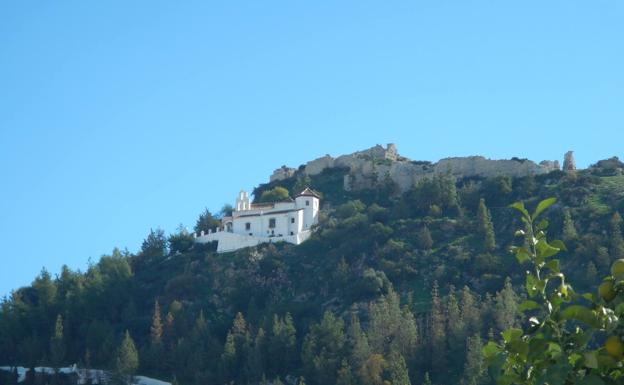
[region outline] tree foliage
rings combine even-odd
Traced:
[[[528,316],[528,322],[524,329],[510,328],[501,333],[502,342],[491,341],[482,349],[499,384],[619,384],[624,378],[624,345],[622,341],[622,327],[620,319],[624,312],[624,296],[620,292],[624,285],[624,260],[616,261],[612,268],[612,275],[605,278],[597,296],[591,293],[581,295],[576,293],[560,268],[560,261],[553,257],[566,249],[564,243],[558,240],[548,242],[546,234],[548,220],[537,220],[545,210],[556,202],[551,198],[540,202],[531,215],[520,201],[510,206],[519,211],[528,232],[517,230],[518,236],[529,238],[529,247],[515,246],[511,249],[519,263],[528,265],[525,288],[528,297],[518,308]]]

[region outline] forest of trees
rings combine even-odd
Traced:
[[[253,195],[267,201],[307,185],[323,193],[321,221],[312,238],[300,246],[273,244],[216,255],[214,245],[195,245],[192,235],[183,228],[169,235],[158,229],[149,231],[138,253],[115,250],[81,273],[65,267],[54,278],[45,270],[27,287],[18,289],[2,301],[0,312],[0,365],[45,366],[58,367],[76,363],[81,367],[109,369],[120,383],[138,373],[182,384],[308,384],[313,385],[494,384],[481,351],[488,341],[500,341],[503,330],[525,326],[527,320],[518,308],[526,298],[524,269],[508,251],[517,242],[513,231],[524,226],[509,204],[522,199],[531,208],[544,197],[555,196],[559,201],[544,214],[550,223],[549,234],[564,240],[568,246],[561,256],[561,268],[574,281],[577,291],[594,291],[615,260],[624,257],[621,215],[624,208],[624,177],[595,175],[591,170],[514,178],[504,177],[455,180],[446,174],[421,181],[403,195],[384,177],[374,189],[347,193],[341,188],[345,170],[333,169],[311,178],[299,176],[259,187]],[[225,207],[220,214],[202,212],[193,231],[197,232],[218,226],[218,217],[232,208]],[[0,372],[0,382],[12,381],[10,373]]]

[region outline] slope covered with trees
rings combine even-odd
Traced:
[[[481,352],[486,340],[499,340],[501,331],[526,323],[517,309],[523,298],[524,270],[507,251],[514,242],[514,230],[523,225],[508,204],[522,199],[529,208],[547,196],[559,199],[545,215],[550,222],[549,237],[563,239],[569,248],[560,255],[561,267],[574,282],[576,290],[594,290],[614,260],[624,257],[621,213],[624,209],[624,177],[599,168],[518,178],[470,178],[456,181],[446,174],[423,180],[402,195],[388,178],[378,177],[373,189],[348,192],[342,188],[346,170],[334,168],[310,178],[297,173],[292,178],[258,187],[253,195],[263,200],[295,193],[308,185],[323,194],[320,224],[311,239],[301,245],[272,244],[216,255],[214,245],[197,245],[184,229],[167,236],[160,230],[151,230],[137,254],[115,250],[81,273],[65,267],[56,278],[43,270],[30,286],[19,289],[2,302],[0,313],[0,365],[57,366],[75,363],[85,367],[113,369],[121,378],[137,372],[183,384],[214,384],[304,383],[313,385],[382,384],[490,384]],[[217,227],[218,214],[201,213],[194,231]]]

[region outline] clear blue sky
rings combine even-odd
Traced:
[[[152,1],[3,1],[0,10],[0,296],[30,282],[44,265],[55,274],[62,264],[85,270],[89,256],[95,260],[115,247],[136,251],[151,226],[173,232],[180,222],[190,227],[205,206],[216,211],[242,188],[250,189],[267,180],[273,169],[283,164],[295,166],[325,154],[340,155],[380,143],[395,142],[401,154],[415,159],[434,160],[449,156],[481,154],[493,158],[561,159],[567,149],[575,150],[580,167],[612,155],[622,155],[624,130],[624,3],[620,1],[357,1],[271,2]]]

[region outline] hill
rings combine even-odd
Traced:
[[[311,239],[298,246],[278,242],[217,255],[213,245],[198,245],[185,230],[166,236],[160,231],[150,231],[138,253],[114,251],[81,273],[65,267],[57,278],[43,270],[30,286],[18,289],[2,302],[0,313],[0,365],[59,367],[78,362],[81,367],[121,370],[119,359],[126,334],[137,349],[137,372],[183,384],[305,383],[315,385],[350,384],[422,384],[491,384],[483,366],[479,349],[484,339],[497,337],[502,330],[523,322],[516,311],[524,276],[523,268],[506,251],[516,241],[512,230],[522,226],[508,205],[522,199],[528,207],[547,197],[556,196],[559,202],[548,211],[549,237],[563,239],[568,247],[561,265],[580,290],[593,290],[597,278],[607,271],[613,260],[624,257],[620,212],[624,209],[624,176],[618,159],[603,160],[586,170],[560,171],[550,164],[540,166],[530,161],[514,160],[525,173],[455,171],[418,162],[363,152],[350,155],[356,162],[328,161],[324,167],[281,168],[269,183],[256,187],[254,197],[280,186],[293,195],[307,185],[322,194],[321,220]],[[400,184],[389,170],[400,170],[407,163],[432,171],[418,175],[408,187]],[[195,231],[215,228],[218,214],[201,213]]]

